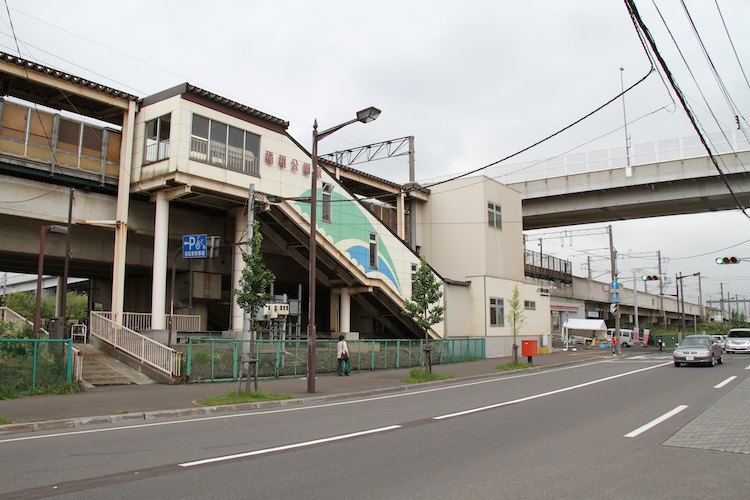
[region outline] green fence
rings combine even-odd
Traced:
[[[72,382],[73,350],[72,339],[34,339],[0,338],[0,399],[4,393],[14,393],[31,391],[41,388]]]
[[[247,341],[232,339],[191,339],[186,347],[184,372],[190,382],[226,381],[235,380],[240,376],[244,344],[258,362],[258,376],[264,378],[306,376],[308,348],[307,341],[288,341],[266,340]],[[347,341],[353,371],[366,371],[420,366],[425,342],[430,342],[432,364],[447,364],[485,358],[485,342],[483,338],[457,338],[441,340],[353,340]],[[337,368],[336,351],[337,340],[317,340],[316,345],[316,373],[335,373]]]

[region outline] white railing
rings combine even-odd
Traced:
[[[0,309],[0,321],[14,324],[19,325],[28,325],[33,328],[33,322],[28,320],[24,317],[6,306],[2,306]],[[49,337],[48,331],[40,327],[40,332],[44,337]]]
[[[563,176],[623,168],[627,166],[626,148],[622,147],[559,156],[542,160],[503,165],[489,169],[487,175],[505,184],[509,184]],[[664,140],[650,143],[631,145],[630,161],[633,166],[708,156],[698,136]],[[709,134],[707,138],[713,154],[723,154],[750,150],[750,143],[740,131],[735,130]]]
[[[28,324],[33,326],[33,323],[32,323],[24,317],[12,310],[5,306],[1,306],[0,309],[0,321],[15,324]]]
[[[148,313],[124,312],[122,324],[127,328],[138,332],[152,329],[152,315]],[[201,319],[200,315],[180,315],[176,314],[172,316],[174,331],[186,331],[193,332],[201,330]],[[113,312],[100,312],[98,313],[109,320],[114,321]],[[169,314],[165,315],[165,324],[169,325]]]
[[[155,341],[124,326],[117,324],[107,317],[110,313],[100,313],[92,311],[90,321],[90,334],[120,350],[136,358],[141,362],[159,370],[171,376],[179,376],[181,371],[181,353],[165,345]]]
[[[73,361],[72,372],[72,377],[74,381],[81,381],[83,378],[83,353],[74,347],[72,349],[72,357]]]

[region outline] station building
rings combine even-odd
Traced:
[[[317,173],[312,170],[311,153],[287,132],[289,122],[187,83],[142,98],[8,54],[0,53],[0,228],[0,271],[36,274],[42,240],[43,273],[62,277],[69,243],[69,277],[88,279],[92,310],[99,309],[116,325],[127,326],[128,318],[143,317],[146,333],[161,340],[170,315],[196,317],[192,329],[233,335],[242,330],[243,315],[233,297],[244,262],[241,255],[247,240],[249,199],[263,235],[263,259],[276,276],[273,296],[289,303],[291,313],[285,336],[305,339],[308,300],[310,199],[313,178],[317,196],[316,327],[321,337],[345,335],[361,338],[423,338],[424,332],[402,313],[421,256],[425,258],[442,290],[445,319],[426,333],[432,338],[485,337],[487,356],[509,355],[514,335],[505,319],[516,288],[525,320],[517,338],[544,341],[550,330],[549,292],[526,277],[519,193],[487,177],[461,178],[425,188],[413,182],[403,186],[330,161],[320,161]],[[207,258],[194,259],[182,254],[183,235],[207,235]],[[67,223],[70,205],[72,216],[70,239],[44,229]]]

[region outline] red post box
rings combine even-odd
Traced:
[[[522,349],[522,356],[528,356],[528,363],[532,364],[532,357],[538,354],[538,340],[523,340],[521,345]]]

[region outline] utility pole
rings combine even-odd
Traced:
[[[618,274],[616,262],[616,250],[614,249],[613,242],[612,226],[608,226],[610,253],[611,271],[612,285],[616,285]],[[613,341],[615,344],[615,348],[614,352],[617,356],[621,354],[621,345],[619,341],[620,327],[620,317],[619,302],[612,302],[615,306],[614,314],[615,322],[615,330],[613,336]],[[619,295],[619,288],[609,291],[614,295]]]
[[[724,300],[723,287],[723,283],[720,283],[720,308],[722,319],[722,324],[726,318],[724,316]]]
[[[630,138],[628,133],[626,113],[625,96],[623,76],[624,68],[620,67],[621,90],[622,92],[623,116],[624,122],[625,139],[626,153],[626,160],[627,160],[625,173],[626,177],[632,177],[632,168],[630,160]]]
[[[667,316],[666,312],[664,308],[664,283],[662,271],[662,264],[661,253],[659,249],[657,252],[658,264],[659,284],[660,308],[662,312],[663,322],[663,326],[666,328],[668,324],[667,321]]]
[[[638,297],[636,277],[636,273],[635,269],[632,270],[633,282],[633,290],[634,294],[633,298],[634,302],[634,331],[637,332],[639,331],[639,322],[638,313],[639,315],[638,306]]]
[[[698,278],[699,290],[698,288],[699,294],[699,299],[700,309],[702,321],[705,321],[706,316],[702,298],[702,277],[700,272],[698,272]]]

